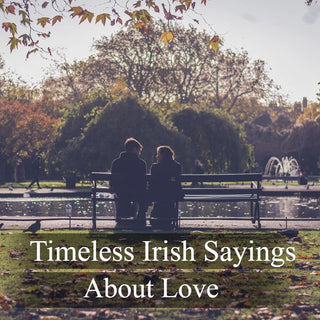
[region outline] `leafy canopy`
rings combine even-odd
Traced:
[[[0,0],[0,8],[5,18],[2,27],[9,35],[9,41],[10,51],[16,50],[20,44],[29,48],[27,57],[31,54],[36,52],[40,49],[45,50],[39,46],[41,39],[45,39],[50,37],[52,27],[61,22],[68,17],[78,19],[79,24],[86,22],[112,26],[116,25],[131,26],[143,33],[150,34],[155,17],[161,17],[168,21],[180,20],[190,11],[195,10],[198,5],[206,5],[206,0],[170,0],[164,1],[142,0],[128,0],[124,6],[116,1],[105,1],[103,8],[103,12],[98,12],[96,1],[91,2],[91,10],[89,2],[85,4],[77,0],[42,0],[44,1],[30,0],[16,1]],[[218,35],[214,35],[208,44],[213,50],[217,51],[221,41]],[[162,34],[160,39],[166,44],[173,39],[174,35],[170,30]],[[46,50],[51,54],[50,47]]]

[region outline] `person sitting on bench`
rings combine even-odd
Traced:
[[[111,170],[112,178],[110,182],[110,186],[117,195],[118,198],[116,202],[116,219],[117,223],[121,222],[122,218],[134,217],[136,219],[138,227],[144,227],[146,224],[146,215],[147,207],[145,199],[146,189],[146,165],[145,161],[139,158],[142,150],[142,144],[133,138],[129,138],[125,141],[124,146],[126,151],[121,153],[119,157],[112,162]]]
[[[159,146],[157,149],[157,163],[154,163],[151,168],[150,193],[152,198],[155,202],[151,215],[150,223],[154,226],[165,228],[171,228],[173,223],[177,222],[178,215],[176,202],[182,198],[183,198],[183,194],[181,186],[180,177],[182,169],[181,164],[174,160],[174,151],[168,146]]]

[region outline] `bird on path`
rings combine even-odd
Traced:
[[[296,237],[299,233],[299,231],[297,230],[288,229],[286,230],[280,231],[279,233],[290,238]]]
[[[4,223],[0,223],[0,229],[3,227]]]
[[[31,225],[26,229],[22,232],[32,232],[34,234],[38,231],[40,230],[40,221],[42,220],[36,220],[36,222]]]
[[[10,191],[13,191],[14,189],[12,184],[11,183],[8,187]]]

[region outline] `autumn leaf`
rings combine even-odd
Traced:
[[[210,47],[216,52],[218,51],[219,47],[222,42],[219,36],[217,35],[216,35],[210,40],[209,44],[209,48]]]
[[[192,3],[192,0],[183,0],[185,1],[180,1],[183,2],[185,4],[186,8],[187,11]]]
[[[71,17],[74,18],[74,17],[82,15],[84,11],[82,7],[78,6],[79,7],[73,7],[68,11],[71,12],[72,12]]]
[[[15,13],[15,7],[12,5],[10,5],[6,7],[5,11],[7,14],[10,13],[14,15]]]
[[[28,59],[30,55],[31,54],[37,52],[38,50],[36,47],[35,49],[28,51],[27,56],[26,55],[27,59]]]
[[[56,22],[61,22],[61,21],[63,17],[59,15],[57,17],[56,15],[53,19],[52,17],[52,26],[55,25]]]
[[[91,22],[94,16],[94,14],[92,12],[85,10],[84,11],[82,14],[82,16],[79,23],[80,24],[86,20],[89,20],[87,21]]]
[[[9,251],[10,255],[10,257],[15,257],[19,256],[24,255],[27,253],[24,251],[14,249],[10,249]]]
[[[173,41],[173,33],[171,32],[164,32],[161,34],[161,38],[160,40],[164,42],[164,43],[166,46],[169,41]]]
[[[21,19],[21,24],[23,25],[27,25],[31,23],[31,21],[28,17],[26,12],[23,10],[19,10],[19,15],[21,15],[22,21]]]
[[[10,52],[12,52],[15,48],[19,47],[18,46],[21,42],[21,40],[16,38],[17,37],[10,37],[10,39],[8,43],[9,45],[10,43]]]
[[[94,23],[98,23],[100,20],[104,26],[106,22],[106,19],[109,19],[110,21],[110,14],[104,13],[103,14],[99,14],[96,18],[96,22]]]
[[[44,26],[48,23],[50,23],[50,18],[46,17],[42,17],[42,18],[37,19],[37,24],[39,24],[43,27],[46,27]]]
[[[147,0],[146,3],[147,7],[149,7],[150,8],[155,6],[155,2],[151,0]]]
[[[9,22],[4,22],[3,24],[2,22],[2,27],[6,32],[10,29],[11,25],[11,23]]]
[[[22,45],[23,43],[26,47],[28,45],[30,40],[31,40],[30,37],[30,35],[26,34],[21,34],[23,35],[19,36],[19,38],[22,38]]]
[[[176,12],[179,11],[182,13],[187,9],[185,5],[179,5],[175,7],[175,10]]]
[[[50,33],[39,33],[37,34],[39,37],[48,38],[50,37]]]

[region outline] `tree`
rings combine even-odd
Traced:
[[[245,141],[245,133],[229,119],[225,116],[221,114],[210,112],[197,112],[191,109],[186,109],[173,115],[172,120],[174,124],[180,132],[191,139],[193,148],[194,157],[202,161],[207,172],[241,172],[248,169],[253,162],[251,147]]]
[[[56,69],[59,73],[59,77],[49,76],[42,85],[42,95],[49,97],[54,101],[62,101],[74,105],[85,99],[90,98],[90,95],[95,94],[108,93],[108,90],[112,84],[112,78],[103,78],[99,76],[100,71],[92,63],[93,58],[91,57],[86,61],[76,61],[71,64],[65,61],[58,63],[56,60]]]
[[[88,22],[102,23],[105,26],[107,22],[112,26],[117,24],[127,26],[129,25],[143,33],[149,33],[155,16],[159,16],[165,18],[168,22],[176,20],[181,20],[183,16],[192,11],[198,6],[206,4],[206,0],[170,0],[164,1],[142,0],[128,0],[124,6],[116,1],[106,1],[103,12],[98,12],[96,3],[84,5],[80,1],[74,0],[44,0],[40,2],[34,0],[14,1],[0,0],[0,9],[6,19],[2,24],[2,28],[10,34],[9,43],[11,51],[15,49],[21,44],[31,49],[27,52],[27,57],[40,49],[39,42],[41,39],[50,37],[52,27],[63,20],[65,16],[79,19],[79,23]],[[171,31],[161,34],[161,40],[166,43],[174,38]],[[210,46],[216,51],[220,42],[219,37],[215,36],[209,42]],[[51,54],[50,48],[46,49]],[[19,18],[19,23],[15,22]]]
[[[172,29],[176,36],[174,42],[169,43],[165,46],[160,44],[157,39],[166,30],[166,26],[163,22],[153,25],[152,33],[148,35],[139,33],[136,29],[131,28],[126,31],[121,31],[110,37],[105,37],[96,43],[97,55],[90,57],[86,62],[78,62],[71,65],[62,64],[63,73],[60,78],[45,83],[45,88],[53,88],[67,95],[71,100],[73,92],[75,97],[81,97],[81,93],[98,90],[104,90],[106,94],[110,94],[113,84],[117,81],[125,82],[129,90],[135,93],[150,106],[158,105],[162,107],[173,102],[192,105],[209,105],[213,108],[224,109],[236,116],[240,115],[243,105],[249,105],[244,109],[248,110],[244,118],[253,114],[255,109],[261,109],[261,99],[266,99],[271,95],[274,84],[267,74],[263,60],[251,61],[245,51],[237,53],[230,50],[214,52],[208,48],[207,43],[210,37],[204,32],[199,32],[193,27],[186,28],[176,25]]]
[[[154,114],[140,105],[137,99],[132,97],[123,97],[115,101],[111,101],[107,104],[98,108],[93,107],[94,104],[82,106],[92,115],[90,120],[84,124],[77,123],[82,118],[75,114],[69,114],[68,119],[61,129],[60,134],[50,155],[49,159],[52,166],[56,171],[56,174],[75,173],[83,175],[89,175],[91,171],[104,171],[110,169],[112,160],[117,157],[122,150],[124,141],[129,137],[134,137],[141,141],[144,146],[142,156],[146,161],[149,166],[154,160],[156,146],[164,144],[172,146],[176,152],[178,160],[180,160],[186,170],[190,169],[191,164],[190,157],[191,152],[189,139],[185,137],[173,130],[165,127],[160,122]],[[96,110],[96,112],[89,112],[91,108]]]
[[[297,122],[298,124],[305,123],[312,121],[316,121],[319,119],[320,115],[320,103],[311,103],[305,108],[304,109],[302,114],[300,114],[297,120]]]
[[[59,121],[51,118],[45,114],[37,104],[22,104],[17,101],[0,100],[0,149],[3,158],[14,167],[23,166],[25,160],[31,159],[40,154],[45,154],[48,150],[54,138],[55,128]]]
[[[320,167],[320,125],[319,121],[306,121],[302,124],[296,125],[292,128],[287,136],[284,140],[282,146],[285,155],[289,155],[295,157],[302,169],[306,171],[309,174],[318,174]]]
[[[210,59],[214,59],[214,52],[208,48],[209,36],[205,33],[199,33],[195,28],[190,26],[188,29],[175,25],[172,29],[176,35],[174,42],[168,43],[166,47],[157,40],[166,29],[166,25],[162,22],[153,26],[152,33],[148,35],[142,34],[132,28],[127,31],[121,31],[110,38],[106,37],[96,42],[95,47],[98,52],[96,59],[92,61],[90,68],[95,75],[97,70],[100,70],[99,81],[103,79],[111,79],[115,80],[118,77],[125,79],[129,89],[137,93],[139,97],[143,99],[148,103],[154,101],[161,103],[176,100],[182,103],[193,103],[203,92],[205,86],[203,77],[204,69],[208,64]]]
[[[264,61],[258,60],[250,61],[247,50],[237,53],[229,49],[228,50],[219,52],[207,70],[207,82],[213,92],[208,99],[216,108],[226,110],[228,113],[231,112],[238,101],[240,97],[258,97],[258,99],[266,99],[274,86],[273,82],[269,77],[266,71]]]

